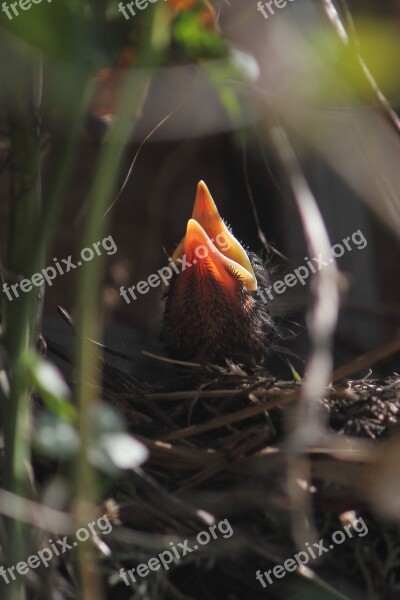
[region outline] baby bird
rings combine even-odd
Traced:
[[[274,335],[275,327],[267,305],[257,293],[259,287],[265,288],[269,283],[268,271],[258,256],[245,250],[221,218],[205,182],[199,181],[192,215],[187,224],[186,234],[174,252],[171,265],[175,271],[166,293],[166,302],[161,336],[168,354],[177,359],[226,365],[227,359],[248,367],[253,367],[264,362]]]

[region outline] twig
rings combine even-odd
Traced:
[[[350,375],[355,372],[373,365],[400,350],[400,338],[397,338],[387,343],[376,349],[362,355],[335,370],[332,375],[332,383]]]
[[[274,253],[285,260],[287,260],[281,253],[272,246],[268,242],[264,233],[262,229],[255,202],[254,197],[249,179],[247,162],[247,158],[245,146],[243,140],[242,145],[242,161],[244,176],[247,192],[256,226],[259,239],[265,250],[268,256],[272,253]]]
[[[145,137],[141,142],[133,158],[127,173],[120,189],[113,201],[104,213],[103,218],[105,218],[109,212],[114,206],[117,202],[123,193],[126,188],[139,155],[143,147],[146,143],[161,126],[172,116],[182,108],[187,101],[189,97],[192,90],[190,91],[177,106],[158,122],[153,128]],[[194,89],[198,79],[199,73],[198,71],[193,84]]]
[[[146,351],[142,351],[142,354],[149,357],[159,361],[161,362],[165,362],[169,364],[173,364],[179,366],[189,367],[194,368],[200,368],[203,366],[199,363],[195,363],[173,359],[153,353]]]
[[[217,417],[205,423],[188,427],[163,438],[164,441],[173,441],[224,427],[233,423],[242,421],[277,407],[285,405],[295,400],[299,397],[299,390],[294,390],[274,400],[271,400],[263,404],[249,407],[233,413]]]
[[[146,398],[159,401],[171,401],[187,399],[223,398],[239,398],[248,396],[249,393],[259,398],[260,397],[274,398],[280,395],[285,396],[285,393],[280,388],[266,389],[262,384],[259,389],[255,389],[251,386],[244,388],[231,390],[233,389],[211,390],[207,391],[191,390],[168,392],[157,392],[145,394]]]

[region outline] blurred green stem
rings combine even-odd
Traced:
[[[99,340],[101,336],[100,302],[102,269],[102,261],[97,259],[91,262],[83,264],[79,272],[79,285],[77,309],[77,322],[80,341],[77,350],[78,379],[77,392],[80,419],[79,424],[81,443],[81,449],[76,470],[76,491],[75,516],[78,523],[82,526],[88,523],[92,515],[90,508],[96,500],[96,483],[94,474],[89,464],[88,455],[92,433],[93,412],[101,382],[96,366],[97,356],[95,348],[89,339]],[[132,71],[122,95],[116,118],[103,144],[96,171],[96,176],[89,195],[89,213],[81,248],[90,247],[93,243],[101,241],[105,234],[107,222],[105,214],[114,194],[125,150],[132,134],[134,117],[140,112],[140,108],[146,96],[151,74],[149,69],[157,64],[159,56],[151,46],[154,11],[149,9],[147,15],[148,19],[146,37],[140,51],[138,63]],[[82,589],[82,599],[87,600],[101,598],[101,590],[85,550],[79,546]]]
[[[32,261],[32,249],[39,234],[41,207],[39,110],[42,80],[41,75],[42,57],[34,53],[27,61],[21,46],[15,45],[9,64],[13,70],[12,77],[13,85],[7,89],[6,105],[8,126],[10,130],[12,154],[11,192],[12,204],[10,234],[8,249],[7,270],[17,277],[29,275],[42,266],[42,256],[38,256],[38,262]],[[24,360],[29,348],[35,345],[40,320],[39,315],[41,309],[40,288],[34,288],[30,293],[20,293],[20,297],[11,301],[6,299],[3,305],[4,344],[8,369],[9,391],[5,388],[1,389],[2,414],[5,448],[3,470],[3,485],[8,490],[22,496],[28,496],[28,471],[30,464],[30,395],[29,382],[24,365]],[[7,557],[9,565],[14,565],[24,559],[28,545],[27,528],[16,520],[6,520],[7,542]],[[25,596],[23,581],[20,577],[5,588],[5,600],[22,600]],[[10,286],[16,280],[7,282]]]

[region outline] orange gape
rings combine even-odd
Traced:
[[[169,355],[180,360],[192,360],[225,364],[227,359],[251,366],[262,363],[267,355],[275,329],[267,304],[259,299],[262,286],[267,287],[270,275],[259,257],[253,253],[246,251],[220,216],[214,201],[205,183],[201,180],[198,185],[191,218],[187,222],[186,233],[170,259],[171,278],[165,292],[165,306],[162,333],[165,348]]]
[[[231,291],[237,289],[237,279],[231,276],[234,272],[248,291],[255,291],[257,287],[257,281],[251,263],[245,250],[222,220],[212,197],[205,183],[201,180],[198,184],[191,220],[189,219],[185,236],[177,247],[173,255],[173,261],[186,255],[189,261],[194,260],[198,267],[198,273],[200,278],[211,275],[227,290]],[[196,253],[197,248],[203,248],[208,260],[202,260]]]

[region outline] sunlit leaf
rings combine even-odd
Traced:
[[[41,358],[36,354],[30,353],[26,359],[26,366],[31,377],[34,388],[49,409],[60,418],[70,421],[76,419],[76,409],[70,402],[71,394],[59,370],[50,362]]]
[[[293,365],[288,359],[287,361],[288,365],[291,371],[293,379],[297,382],[300,383],[302,382],[302,379],[300,375],[296,370]]]

